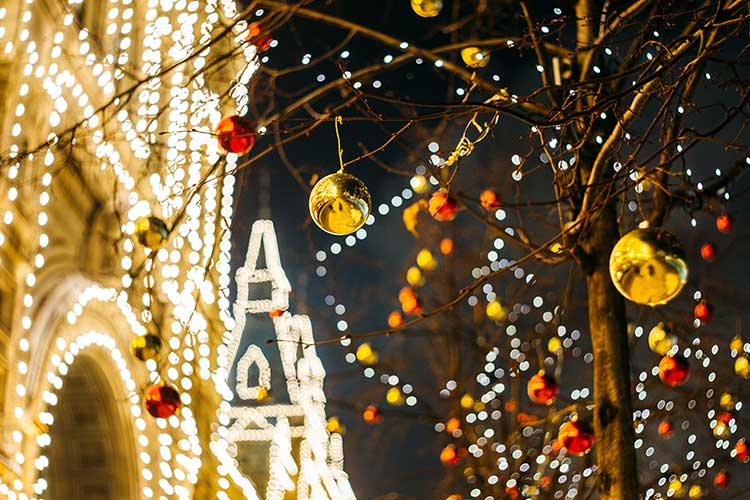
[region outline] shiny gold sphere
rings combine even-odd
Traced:
[[[346,235],[354,232],[364,225],[371,211],[371,196],[365,184],[358,178],[343,172],[337,172],[323,178],[316,183],[310,195],[309,202],[310,213],[315,224],[328,233],[336,235]]]
[[[688,268],[683,249],[671,234],[662,230],[647,228],[640,228],[625,234],[616,244],[610,257],[609,268],[612,281],[620,293],[628,299],[636,303],[653,306],[666,304],[680,293],[687,280]]]
[[[165,222],[159,218],[151,216],[145,216],[136,220],[135,225],[135,235],[139,243],[154,251],[160,248],[168,236],[168,229]]]
[[[486,67],[490,60],[490,53],[477,47],[467,47],[462,49],[460,54],[464,64],[471,68],[482,68]]]
[[[443,0],[411,0],[411,6],[414,12],[421,17],[428,18],[436,17],[441,12],[443,5]]]
[[[154,360],[158,360],[162,346],[161,339],[156,335],[152,334],[138,335],[131,343],[130,349],[132,354],[140,361]]]

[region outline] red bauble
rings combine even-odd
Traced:
[[[414,290],[408,287],[405,287],[400,290],[399,295],[399,300],[401,304],[403,311],[408,314],[413,314],[415,315],[421,313],[422,310],[420,302]]]
[[[487,189],[481,193],[480,198],[480,203],[483,208],[488,212],[500,208],[500,203],[499,198],[495,192],[491,189]]]
[[[733,452],[734,452],[734,458],[742,462],[747,463],[750,459],[750,452],[744,438],[741,439],[735,444]]]
[[[527,387],[527,392],[531,401],[538,404],[550,405],[554,402],[559,392],[559,387],[554,377],[548,375],[543,371],[541,371],[529,380]]]
[[[363,419],[368,423],[376,424],[383,420],[383,416],[377,406],[373,405],[368,405],[363,413]]]
[[[445,221],[452,221],[456,217],[458,210],[458,205],[454,198],[450,197],[446,190],[439,190],[432,195],[429,201],[428,209],[434,219],[442,222]]]
[[[716,226],[719,231],[723,233],[727,233],[731,231],[732,227],[732,221],[731,217],[727,214],[720,214],[716,219]]]
[[[593,431],[588,423],[580,421],[567,421],[560,427],[557,440],[560,446],[566,449],[569,453],[577,455],[583,455],[588,453],[593,446],[595,439]]]
[[[721,470],[717,472],[714,478],[713,483],[717,488],[724,488],[728,485],[729,477],[725,470]]]
[[[181,404],[179,392],[172,385],[158,384],[148,389],[144,397],[144,408],[155,418],[167,418],[176,414]]]
[[[251,150],[255,142],[255,130],[253,124],[248,120],[237,115],[233,115],[225,118],[220,121],[215,132],[220,146],[225,152],[241,155],[245,154]]]
[[[674,428],[672,423],[667,420],[663,420],[658,427],[658,431],[659,435],[663,438],[669,438],[672,436]]]
[[[698,302],[694,308],[694,317],[699,320],[703,323],[707,323],[711,319],[713,315],[713,308],[706,300],[702,300]]]
[[[716,249],[714,245],[710,243],[706,243],[702,245],[700,250],[701,256],[704,260],[710,262],[714,260],[716,256]]]
[[[441,462],[445,465],[451,466],[456,465],[460,461],[460,457],[458,452],[456,448],[453,444],[449,444],[442,450],[440,454],[440,458]]]
[[[726,411],[721,413],[717,416],[717,420],[725,424],[729,425],[730,423],[734,418],[733,414],[730,412],[726,412]]]
[[[686,382],[690,374],[690,366],[687,360],[683,357],[679,355],[672,356],[668,355],[663,357],[659,364],[659,376],[662,381],[671,387],[676,387],[681,385]]]

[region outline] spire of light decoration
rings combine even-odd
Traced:
[[[325,371],[315,349],[312,327],[308,316],[288,313],[291,286],[281,265],[275,232],[272,221],[261,220],[254,223],[249,240],[245,263],[236,273],[237,299],[234,305],[235,325],[227,337],[216,375],[217,386],[224,399],[218,414],[220,425],[211,446],[227,473],[249,499],[282,500],[287,493],[296,489],[299,499],[355,500],[354,494],[342,466],[343,451],[340,434],[330,432],[325,413],[325,395],[323,389]],[[273,323],[289,399],[289,403],[263,405],[241,404],[234,398],[251,402],[270,389],[272,370],[262,350],[256,344],[250,344],[242,354],[239,350],[245,338],[246,314],[269,314]],[[266,492],[258,492],[254,481],[241,472],[231,452],[244,443],[267,444],[269,449],[270,475]],[[250,299],[250,286],[260,284],[271,284],[271,297]],[[233,391],[228,385],[230,373],[235,364],[237,368],[236,386]],[[250,382],[249,371],[254,364],[258,369],[257,381]],[[262,248],[266,268],[258,268]],[[300,445],[292,447],[292,440],[298,440]]]

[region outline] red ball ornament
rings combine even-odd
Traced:
[[[729,477],[725,470],[721,470],[714,475],[713,483],[717,488],[724,488],[728,485]]]
[[[664,383],[671,387],[676,387],[681,385],[686,382],[690,374],[690,366],[687,360],[683,357],[679,355],[668,355],[663,357],[659,364],[659,377]]]
[[[663,420],[658,427],[658,432],[661,437],[666,439],[671,437],[674,431],[673,424],[667,420]]]
[[[167,418],[176,414],[181,404],[179,392],[173,386],[164,384],[157,384],[148,389],[144,397],[144,406],[148,413],[155,418]]]
[[[732,453],[733,453],[734,458],[744,463],[750,462],[750,451],[744,438],[738,441],[735,445]]]
[[[724,213],[719,215],[716,219],[716,226],[718,230],[722,233],[729,233],[732,228],[732,219],[728,214]]]
[[[442,189],[432,195],[429,201],[428,208],[430,213],[434,219],[441,222],[454,220],[458,211],[458,205],[455,199],[450,196],[446,190]]]
[[[221,120],[218,125],[215,132],[220,146],[225,152],[243,155],[249,152],[252,148],[255,142],[255,130],[253,125],[249,120],[236,115],[232,115]]]
[[[276,308],[269,311],[269,317],[274,318],[279,317],[283,315],[285,311],[282,309]]]
[[[703,323],[707,323],[713,316],[713,309],[711,305],[705,300],[700,300],[694,308],[694,317],[699,320]]]
[[[559,446],[565,448],[569,453],[581,456],[590,452],[595,440],[594,434],[589,424],[581,421],[567,421],[560,427],[557,440]]]
[[[701,256],[705,261],[709,262],[713,261],[716,257],[716,249],[714,245],[710,243],[706,243],[701,246],[700,252]]]
[[[453,444],[449,444],[442,450],[440,454],[440,458],[441,462],[445,465],[450,466],[456,465],[460,461],[460,457],[458,452],[456,448]]]
[[[492,189],[487,189],[481,193],[480,198],[480,204],[487,212],[498,209],[500,206],[500,201],[498,196]]]
[[[531,401],[538,404],[551,405],[555,400],[559,392],[559,386],[553,376],[547,375],[544,371],[540,371],[529,380],[527,387],[527,392]]]
[[[368,423],[374,424],[379,423],[383,420],[383,416],[377,406],[373,405],[368,405],[363,413],[363,419]]]

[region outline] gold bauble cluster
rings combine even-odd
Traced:
[[[353,233],[364,225],[370,214],[372,201],[368,189],[360,179],[343,171],[339,171],[322,178],[316,184],[312,190],[309,200],[309,207],[311,216],[316,225],[326,232],[336,235],[345,235]]]
[[[609,267],[611,278],[618,291],[629,300],[639,304],[654,306],[665,304],[677,296],[687,282],[688,270],[684,252],[677,240],[667,231],[649,228],[640,228],[627,233],[617,242],[610,256]]]

